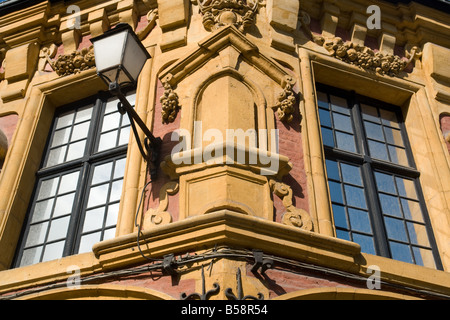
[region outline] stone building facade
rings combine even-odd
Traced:
[[[450,5],[446,1],[292,0],[123,0],[35,1],[0,1],[0,153],[2,164],[0,181],[0,299],[217,299],[221,300],[372,299],[449,299],[450,291]],[[96,73],[94,51],[90,40],[121,23],[129,23],[151,56],[140,75],[138,85],[126,93],[144,123],[162,142],[157,177],[151,177],[127,118],[117,110],[117,101]]]

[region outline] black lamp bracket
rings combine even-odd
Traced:
[[[109,91],[119,99],[118,108],[119,112],[123,115],[126,113],[128,115],[133,132],[139,149],[144,159],[150,165],[150,175],[152,180],[156,179],[162,141],[160,137],[155,137],[142,120],[128,101],[116,81],[109,84]],[[140,140],[137,129],[136,123],[145,135],[143,143]]]

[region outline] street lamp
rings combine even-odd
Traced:
[[[122,91],[123,88],[137,85],[139,75],[145,63],[151,56],[136,35],[129,24],[121,23],[114,28],[97,37],[90,39],[94,46],[95,61],[97,69],[97,73],[100,77],[108,86],[110,92],[120,100],[118,107],[120,113],[123,114],[127,113],[140,151],[146,162],[150,164],[150,172],[152,179],[156,177],[157,168],[159,163],[159,153],[162,141],[161,139],[155,137],[142,120],[128,101]],[[141,128],[145,135],[144,143],[142,144],[137,133],[136,124]]]

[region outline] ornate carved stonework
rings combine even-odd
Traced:
[[[292,200],[293,194],[292,189],[287,185],[283,183],[272,180],[271,179],[270,184],[272,192],[278,196],[282,201],[287,211],[283,216],[282,221],[283,224],[292,226],[300,228],[307,231],[313,231],[313,224],[310,216],[305,210],[296,208],[293,204]]]
[[[419,58],[421,55],[420,49],[414,46],[409,54],[409,60],[405,60],[396,55],[387,55],[380,52],[376,52],[370,48],[349,42],[344,42],[341,38],[337,37],[333,39],[325,41],[323,46],[336,58],[345,62],[355,65],[364,69],[374,71],[378,74],[383,75],[396,76],[401,72],[415,59]]]
[[[277,114],[280,120],[284,122],[291,122],[293,119],[294,109],[296,102],[296,98],[294,93],[292,89],[294,84],[295,84],[295,80],[290,77],[286,77],[284,83],[284,90],[279,94],[278,99],[278,103],[273,108],[277,110]]]
[[[46,65],[47,63],[51,66],[53,63],[52,59],[56,56],[58,47],[54,44],[49,45],[51,46],[46,46],[41,49],[39,54],[38,71],[45,71]]]
[[[179,100],[178,96],[171,86],[168,82],[164,82],[164,86],[165,90],[163,95],[160,97],[160,101],[162,104],[162,124],[168,124],[174,122],[181,107],[179,104]]]
[[[65,55],[61,55],[54,61],[49,59],[51,67],[54,69],[59,76],[64,76],[78,73],[85,70],[95,67],[95,57],[93,47],[94,46],[90,46],[79,51],[75,51],[70,54]]]
[[[243,32],[248,27],[255,23],[254,19],[258,8],[258,0],[197,0],[201,12],[203,16],[203,24],[206,30],[211,31],[215,30],[223,26],[229,25],[233,25]]]
[[[162,187],[160,191],[159,198],[159,204],[158,208],[154,209],[150,209],[146,212],[144,222],[144,229],[148,228],[152,226],[164,225],[168,224],[172,222],[172,215],[167,210],[169,202],[168,195],[175,195],[179,190],[179,186],[178,182],[169,182]]]

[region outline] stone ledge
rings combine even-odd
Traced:
[[[385,258],[361,253],[359,244],[315,233],[226,210],[212,213],[197,216],[141,232],[140,245],[143,252],[153,258],[160,258],[166,254],[199,251],[219,245],[236,246],[261,250],[266,254],[271,254],[333,269],[369,277],[368,266],[377,265],[381,270],[381,280],[402,286],[450,295],[450,273],[430,269]],[[0,272],[0,294],[7,294],[32,286],[64,281],[72,275],[66,271],[71,266],[79,266],[81,277],[149,262],[140,253],[137,246],[137,232],[98,243],[93,246],[93,252],[81,254],[43,263]]]
[[[217,244],[244,247],[263,250],[266,254],[274,254],[307,262],[354,272],[359,272],[360,245],[339,239],[326,236],[239,213],[226,210],[222,210],[213,213],[197,216],[152,229],[143,231],[140,236],[140,249],[151,258],[161,257],[166,254],[179,253],[213,247]],[[93,251],[103,269],[116,269],[125,265],[141,263],[145,261],[137,247],[137,233],[132,234],[101,242],[93,246]]]

